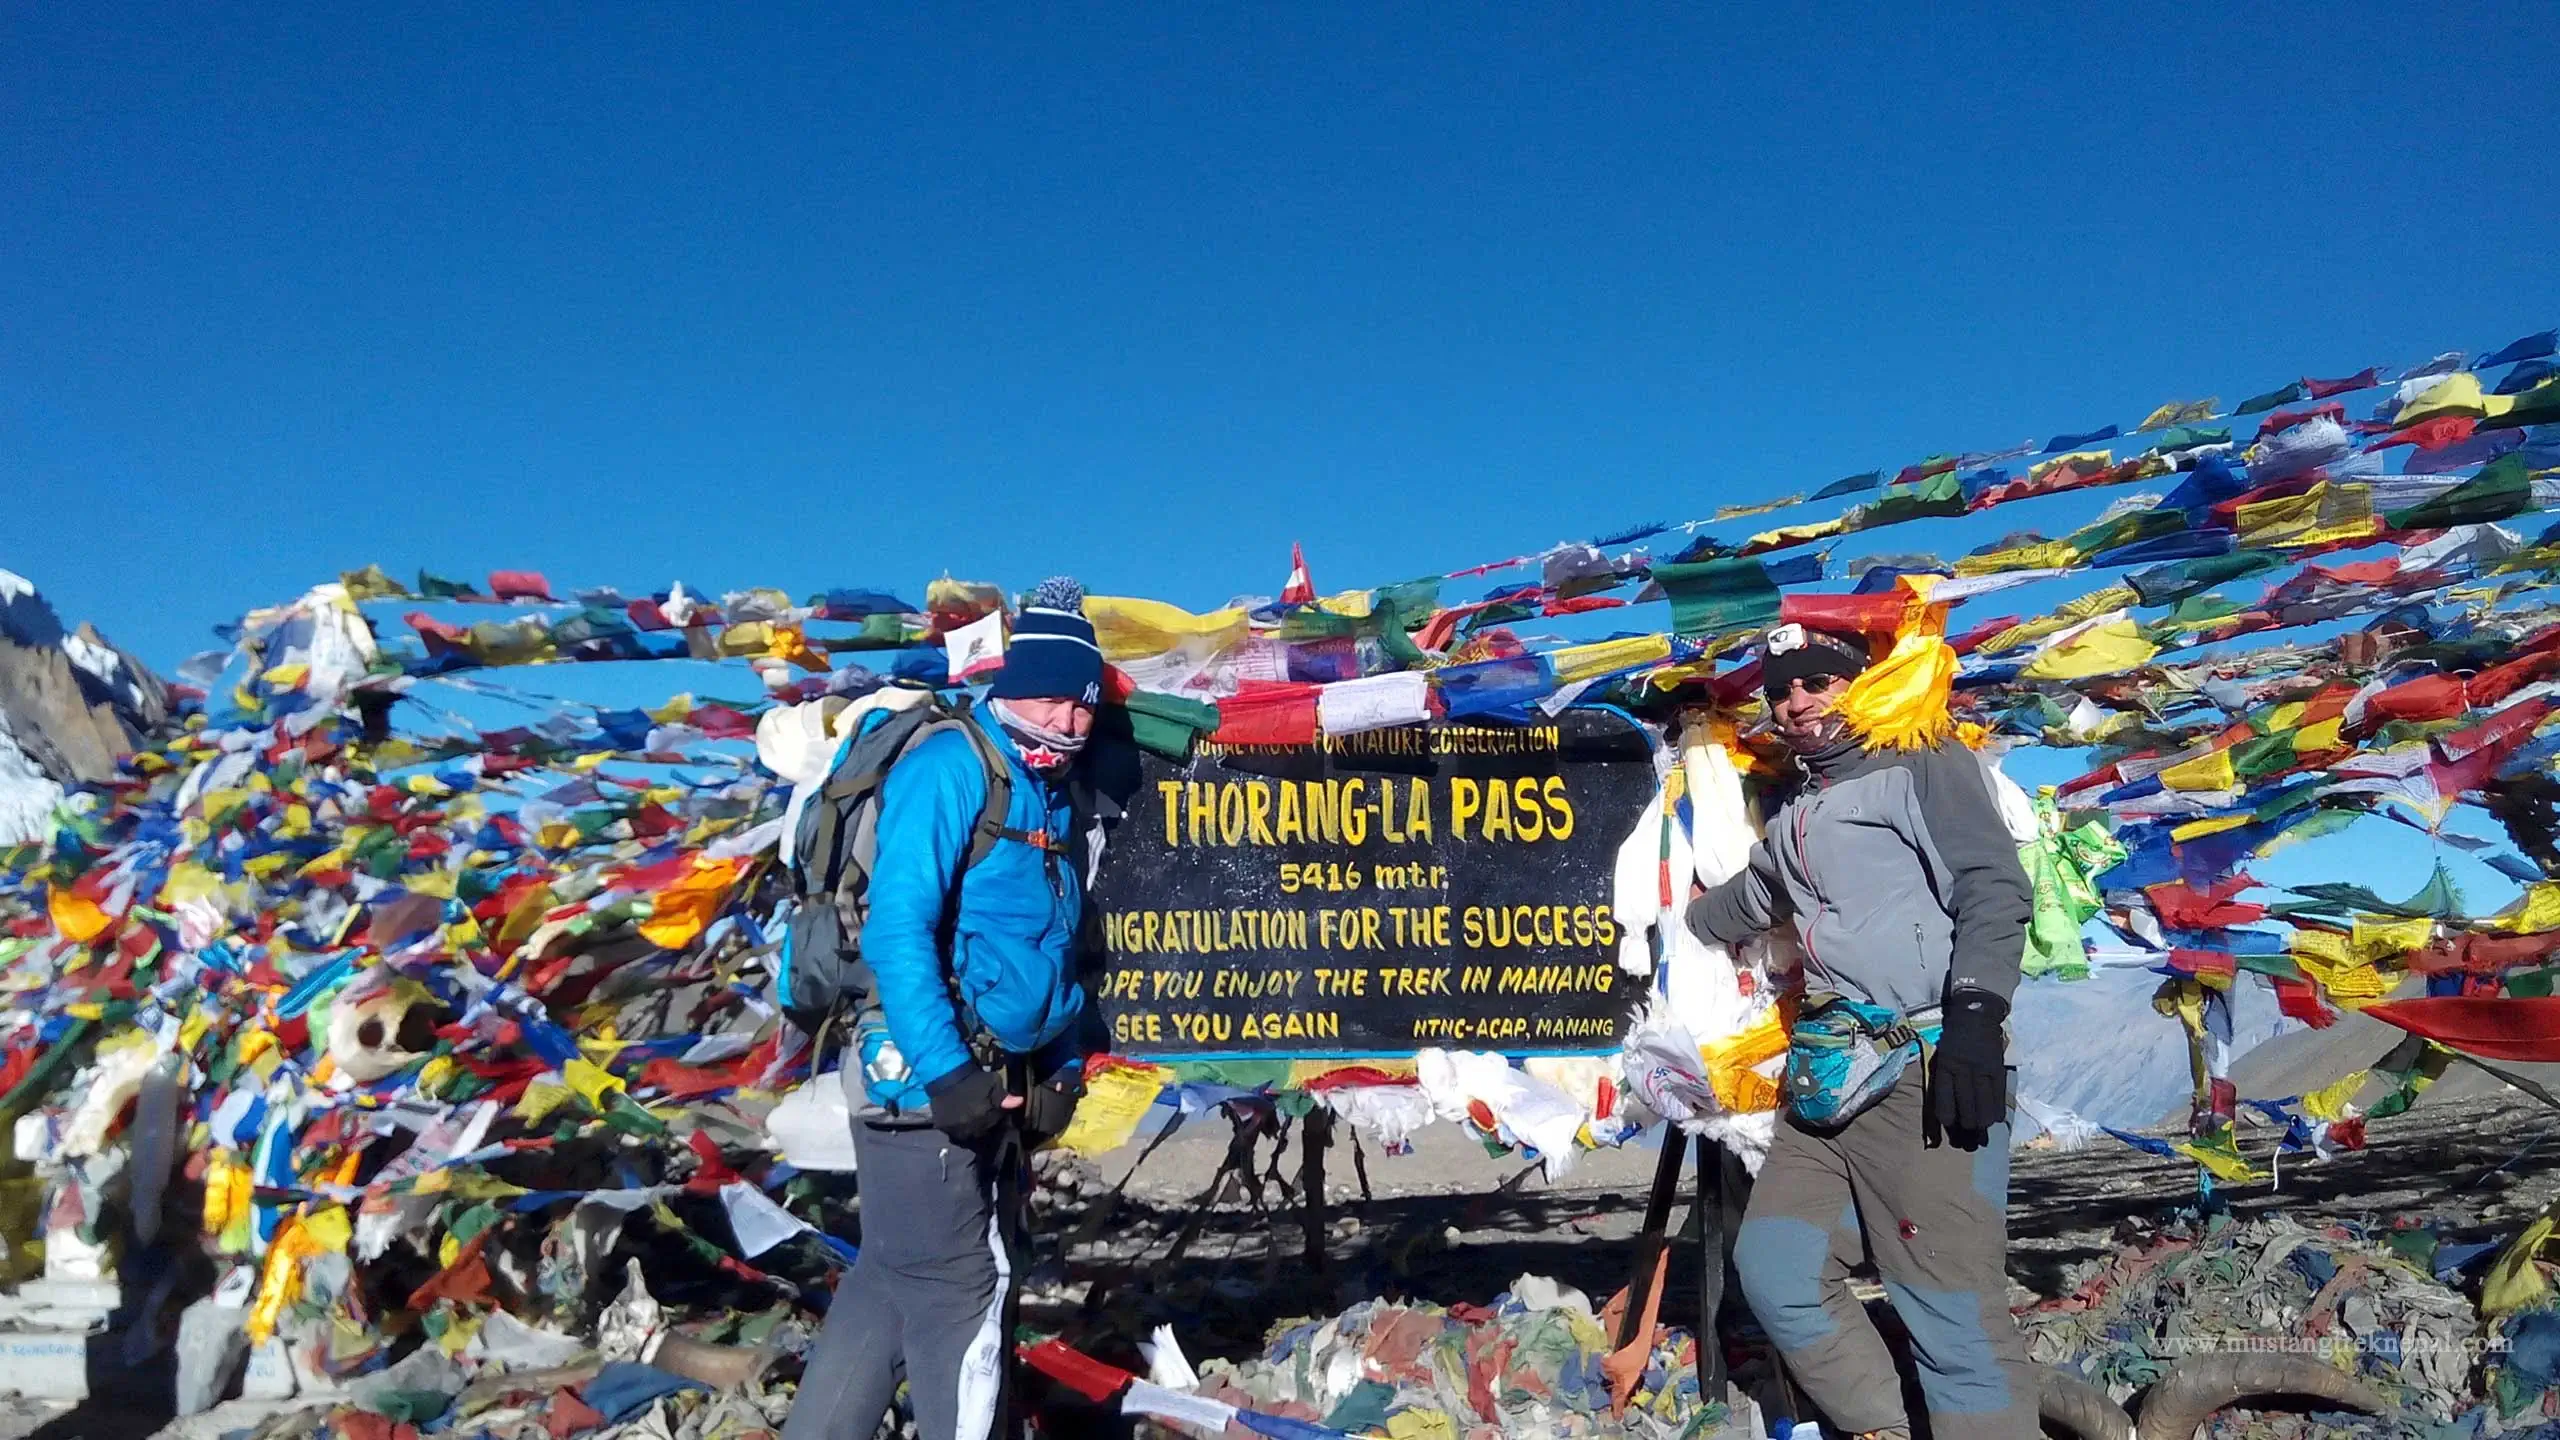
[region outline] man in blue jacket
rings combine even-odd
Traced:
[[[1006,1357],[1002,1321],[1011,1270],[996,1202],[999,1168],[1019,1162],[1003,1138],[1027,1121],[1037,1130],[1063,1128],[1083,997],[1074,957],[1089,854],[1066,785],[1099,704],[1102,658],[1073,581],[1046,581],[1026,604],[987,702],[962,723],[980,726],[1012,782],[1003,833],[976,866],[965,866],[989,793],[989,772],[972,737],[953,728],[929,735],[897,762],[884,783],[862,952],[874,971],[893,1054],[883,1061],[874,1044],[844,1066],[850,1084],[860,1084],[854,1134],[862,1227],[859,1259],[838,1286],[785,1430],[785,1440],[868,1440],[905,1379],[922,1440],[985,1440],[996,1418]]]

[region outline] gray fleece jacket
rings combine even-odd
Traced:
[[[1940,1004],[1949,988],[1974,988],[2009,999],[2017,984],[2034,895],[1976,754],[1953,739],[1921,752],[1870,751],[1853,738],[1804,761],[1805,776],[1769,818],[1744,870],[1692,902],[1687,915],[1691,930],[1706,940],[1732,945],[1792,917],[1805,948],[1808,988],[1839,993],[1908,1014]]]

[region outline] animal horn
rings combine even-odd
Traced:
[[[2191,1356],[2174,1363],[2156,1384],[2143,1403],[2135,1434],[2136,1440],[2191,1440],[2199,1426],[2213,1413],[2245,1397],[2300,1396],[2316,1398],[2368,1414],[2389,1415],[2393,1405],[2366,1384],[2312,1355],[2244,1352]]]
[[[2132,1418],[2103,1389],[2069,1371],[2048,1367],[2043,1370],[2038,1412],[2043,1419],[2086,1440],[2137,1440]]]

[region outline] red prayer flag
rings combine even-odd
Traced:
[[[2438,674],[2426,676],[2384,689],[2368,699],[2359,732],[2368,733],[2395,719],[2417,721],[2445,719],[2460,715],[2467,707],[2463,683],[2459,677]]]
[[[1872,636],[1893,634],[1899,625],[1906,607],[1905,597],[1897,592],[1871,595],[1833,594],[1785,594],[1781,599],[1779,620],[1783,623],[1795,623],[1826,631],[1855,633]]]
[[[2282,1015],[2303,1021],[2313,1029],[2324,1029],[2336,1023],[2337,1015],[2322,1003],[2316,989],[2306,981],[2270,976]]]
[[[1314,743],[1318,733],[1319,686],[1289,682],[1245,681],[1237,694],[1217,701],[1221,723],[1210,739],[1220,744],[1301,745]]]
[[[556,1393],[547,1405],[544,1422],[546,1433],[554,1440],[564,1440],[607,1425],[607,1417],[586,1403],[571,1390],[564,1388]]]
[[[2485,1058],[2534,1063],[2560,1062],[2560,997],[2494,997],[2451,996],[2418,998],[2368,1005],[2363,1013],[2462,1053]]]
[[[2344,426],[2346,419],[2345,408],[2342,404],[2331,403],[2292,410],[2280,410],[2268,416],[2261,425],[2259,436],[2263,438],[2319,418],[2327,418]]]
[[[2317,400],[2374,386],[2378,380],[2378,368],[2369,367],[2353,375],[2333,380],[2304,378],[2303,383],[2310,398]]]
[[[2441,415],[2396,431],[2366,447],[2368,453],[2405,445],[2413,446],[2422,451],[2436,451],[2469,440],[2476,429],[2477,418],[2465,415]]]
[[[2236,902],[2232,897],[2256,884],[2247,874],[2237,874],[2220,879],[2204,892],[2178,882],[2153,885],[2145,891],[2161,921],[2179,929],[2198,930],[2224,928],[2253,923],[2264,918],[2266,912],[2262,905]]]
[[[1281,604],[1307,604],[1316,602],[1317,596],[1299,543],[1293,541],[1291,571],[1280,597]]]
[[[1044,1375],[1098,1405],[1116,1395],[1134,1378],[1133,1374],[1074,1350],[1054,1337],[1019,1352],[1023,1360]]]
[[[1969,655],[1982,644],[2022,622],[2022,616],[2006,615],[1987,620],[1956,636],[1950,637],[1946,643],[1959,655]]]
[[[2169,952],[2169,966],[2180,973],[2201,978],[2208,976],[2236,977],[2237,969],[2236,957],[2228,953],[2197,949],[2176,948]]]
[[[501,600],[517,599],[555,603],[547,579],[538,571],[491,571],[488,578],[492,597]]]

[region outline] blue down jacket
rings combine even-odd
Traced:
[[[1084,894],[1077,855],[1047,852],[1021,839],[1004,838],[963,878],[962,869],[986,794],[987,776],[965,735],[947,732],[930,736],[894,765],[883,788],[868,912],[860,948],[873,969],[891,1038],[907,1062],[911,1083],[894,1099],[871,1087],[872,1102],[892,1108],[918,1109],[922,1089],[971,1062],[968,1034],[981,1029],[1008,1053],[1033,1054],[1071,1034],[1086,1002],[1076,971],[1074,946]],[[1014,741],[980,710],[966,720],[990,733],[1013,775],[1008,827],[1073,840],[1074,818],[1066,790],[1024,767]]]

